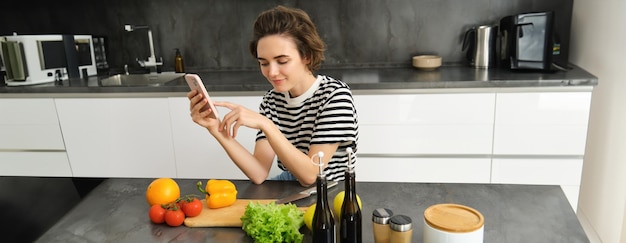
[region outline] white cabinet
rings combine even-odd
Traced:
[[[60,129],[54,102],[52,99],[0,99],[0,139],[0,148],[4,149],[31,150],[63,150],[65,149]]]
[[[583,155],[585,150],[587,129],[591,96],[591,92],[535,92],[533,93],[498,93],[497,95],[493,153],[497,155],[523,155],[527,154],[538,155]]]
[[[2,151],[0,154],[0,176],[26,176],[49,177],[72,177],[72,172],[68,161],[68,157],[65,151]]]
[[[490,179],[490,157],[492,146],[495,93],[472,93],[462,94],[408,94],[386,95],[355,95],[354,97],[359,119],[359,150],[358,181],[391,181],[488,183]]]
[[[497,90],[474,93],[442,93],[354,95],[360,126],[357,172],[359,181],[393,181],[439,183],[484,183],[545,184],[560,185],[575,209],[582,170],[591,95],[591,91],[523,92]],[[0,99],[0,175],[11,176],[139,177],[205,178],[247,179],[210,134],[190,119],[187,97],[158,98],[82,98]],[[261,100],[259,96],[214,96],[214,100],[236,103],[256,111]],[[237,139],[248,151],[253,151],[257,131],[246,127],[240,127]],[[270,177],[280,172],[274,163]],[[230,111],[219,107],[222,117]]]
[[[55,100],[69,158],[74,176],[79,177],[176,177],[176,171],[168,102],[168,98],[90,98],[86,99],[76,98],[68,98]]]
[[[582,159],[555,159],[543,158],[523,159],[493,159],[492,172],[492,177],[491,182],[495,183],[516,184],[543,184],[577,186],[580,182],[580,178],[582,174]]]
[[[568,198],[574,210],[576,210],[586,142],[587,129],[591,97],[591,92],[533,92],[529,93],[497,93],[493,152],[492,183],[527,184],[545,184],[560,185]]]
[[[491,93],[474,93],[472,94],[409,94],[387,95],[355,95],[354,99],[358,114],[360,130],[359,145],[359,154],[407,154],[411,155],[430,154],[448,155],[453,154],[477,154],[486,155],[491,153],[495,94]]]
[[[375,158],[359,157],[356,168],[357,178],[360,181],[400,182],[435,183],[490,183],[490,174],[491,160],[488,158],[390,158]]]
[[[210,133],[204,128],[193,122],[190,116],[189,105],[189,100],[186,98],[169,98],[170,114],[172,126],[172,134],[175,147],[177,174],[178,178],[211,178],[234,179],[248,179],[232,161],[222,147]],[[227,101],[233,103],[242,105],[256,112],[261,101],[261,96],[215,96],[211,98],[216,101]],[[240,127],[236,138],[248,151],[253,152],[255,141],[257,131],[246,127]],[[226,108],[218,107],[219,114],[223,117],[230,111]],[[274,164],[270,173],[270,177],[279,172]]]
[[[354,95],[360,122],[358,181],[400,181],[413,182],[539,184],[560,185],[575,210],[576,209],[587,130],[591,92],[497,92],[485,93],[413,94],[379,95]]]
[[[22,99],[0,99],[0,176],[72,176],[61,132],[53,99]]]

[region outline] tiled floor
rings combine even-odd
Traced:
[[[0,177],[0,219],[0,234],[3,242],[34,242],[40,235],[44,233],[68,211],[78,203],[83,195],[87,193],[95,186],[99,184],[100,179],[45,178],[33,177]]]

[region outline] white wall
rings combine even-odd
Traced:
[[[626,163],[626,13],[626,0],[575,0],[573,12],[570,61],[599,77],[599,84],[595,89],[593,94],[586,151],[578,207],[578,215],[583,224],[589,226],[585,229],[591,240],[606,243],[626,243]]]

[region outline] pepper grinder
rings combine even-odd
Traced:
[[[412,222],[411,218],[405,215],[396,215],[391,218],[389,222],[390,229],[389,243],[411,243],[412,233]]]
[[[374,239],[375,243],[389,243],[390,231],[391,230],[389,224],[390,218],[394,215],[392,210],[385,208],[376,208],[372,213],[372,220]]]

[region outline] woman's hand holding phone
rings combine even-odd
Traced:
[[[207,102],[205,106],[200,109],[200,112],[203,112],[209,109],[211,110],[211,117],[219,121],[220,121],[219,114],[213,102],[210,98],[202,81],[198,75],[194,74],[186,74],[185,79],[187,83],[191,90],[197,90],[199,94],[200,94],[205,98]],[[193,97],[189,97],[190,99]]]

